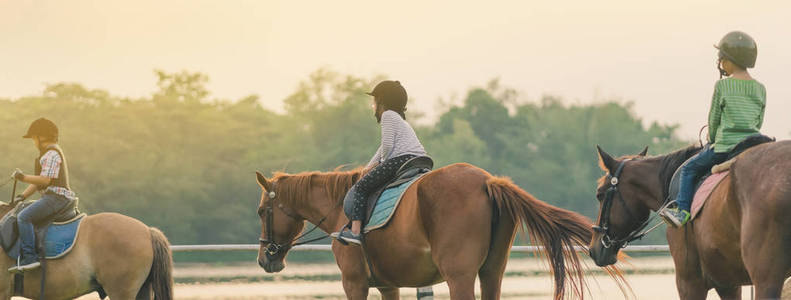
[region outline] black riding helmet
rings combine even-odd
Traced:
[[[57,126],[51,121],[45,118],[40,118],[32,122],[26,134],[22,138],[31,138],[35,136],[50,138],[55,141],[57,141],[59,132]]]
[[[376,85],[372,91],[366,94],[374,96],[374,101],[383,108],[384,111],[391,110],[399,114],[405,119],[405,114],[408,95],[406,91],[399,81],[386,80],[388,81],[383,81]],[[377,120],[380,121],[381,116],[377,114]]]
[[[717,55],[721,59],[727,59],[739,66],[746,69],[755,67],[757,55],[757,45],[753,38],[741,31],[733,31],[726,34],[715,47],[719,50]]]

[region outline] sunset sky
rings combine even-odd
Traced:
[[[635,103],[635,111],[649,122],[681,123],[681,136],[691,139],[705,122],[713,86],[718,77],[714,64],[717,51],[711,46],[730,30],[744,30],[758,41],[759,55],[753,75],[767,86],[768,102],[763,132],[783,138],[791,137],[791,75],[791,1],[370,1],[122,1],[0,0],[0,98],[13,98],[40,93],[45,83],[76,82],[123,96],[148,96],[156,89],[153,69],[200,71],[210,76],[210,89],[213,97],[235,99],[257,93],[267,107],[280,110],[282,100],[310,73],[322,67],[360,76],[384,74],[403,83],[414,102],[409,107],[436,116],[438,98],[461,98],[470,86],[482,85],[493,78],[522,92],[525,100],[536,100],[546,94],[562,97],[569,103],[587,103],[615,97]]]

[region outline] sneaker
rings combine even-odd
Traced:
[[[361,244],[361,234],[354,234],[351,230],[347,229],[343,229],[340,233],[337,233],[336,238],[337,240],[345,245],[349,243],[351,243],[359,245]]]
[[[690,218],[690,214],[688,211],[677,208],[669,208],[662,210],[659,214],[665,221],[669,225],[674,226],[672,227],[678,228],[684,225],[688,222]]]
[[[18,265],[8,269],[9,272],[13,273],[17,273],[24,272],[30,270],[36,269],[36,268],[40,267],[40,262],[36,260],[36,259],[32,257],[29,259],[27,259],[23,257],[19,263],[18,264]]]

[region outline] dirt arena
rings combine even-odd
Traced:
[[[175,273],[177,283],[175,291],[177,299],[345,299],[339,278],[339,272],[335,264],[290,265],[281,273],[274,275],[267,274],[255,265],[224,266],[220,267],[201,264],[177,265]],[[629,299],[677,299],[672,261],[667,257],[631,258],[631,263],[622,265],[634,294],[629,295]],[[503,285],[502,299],[551,299],[552,284],[542,263],[534,259],[512,259],[509,263]],[[590,299],[624,299],[623,295],[610,278],[603,275],[594,275],[589,277]],[[447,286],[443,284],[434,285],[435,299],[449,299]],[[414,288],[403,288],[401,292],[402,299],[414,299],[416,292]],[[750,299],[750,288],[746,286],[743,290],[743,299]],[[369,299],[379,299],[378,291],[372,289]],[[95,293],[78,299],[99,299]],[[712,289],[708,299],[720,299]]]

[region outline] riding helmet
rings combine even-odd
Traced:
[[[373,96],[378,105],[382,105],[385,110],[392,110],[402,114],[406,109],[407,99],[408,97],[405,89],[398,81],[386,80],[388,81],[383,81],[376,85],[373,90],[366,94]]]
[[[757,56],[757,47],[756,43],[752,37],[745,33],[740,31],[733,31],[728,33],[727,33],[715,47],[719,50],[718,55],[720,59],[724,58],[729,60],[743,68],[754,68]]]
[[[26,134],[22,138],[30,138],[33,136],[37,136],[46,137],[50,138],[57,139],[59,133],[58,128],[53,122],[45,118],[40,118],[32,122]]]

